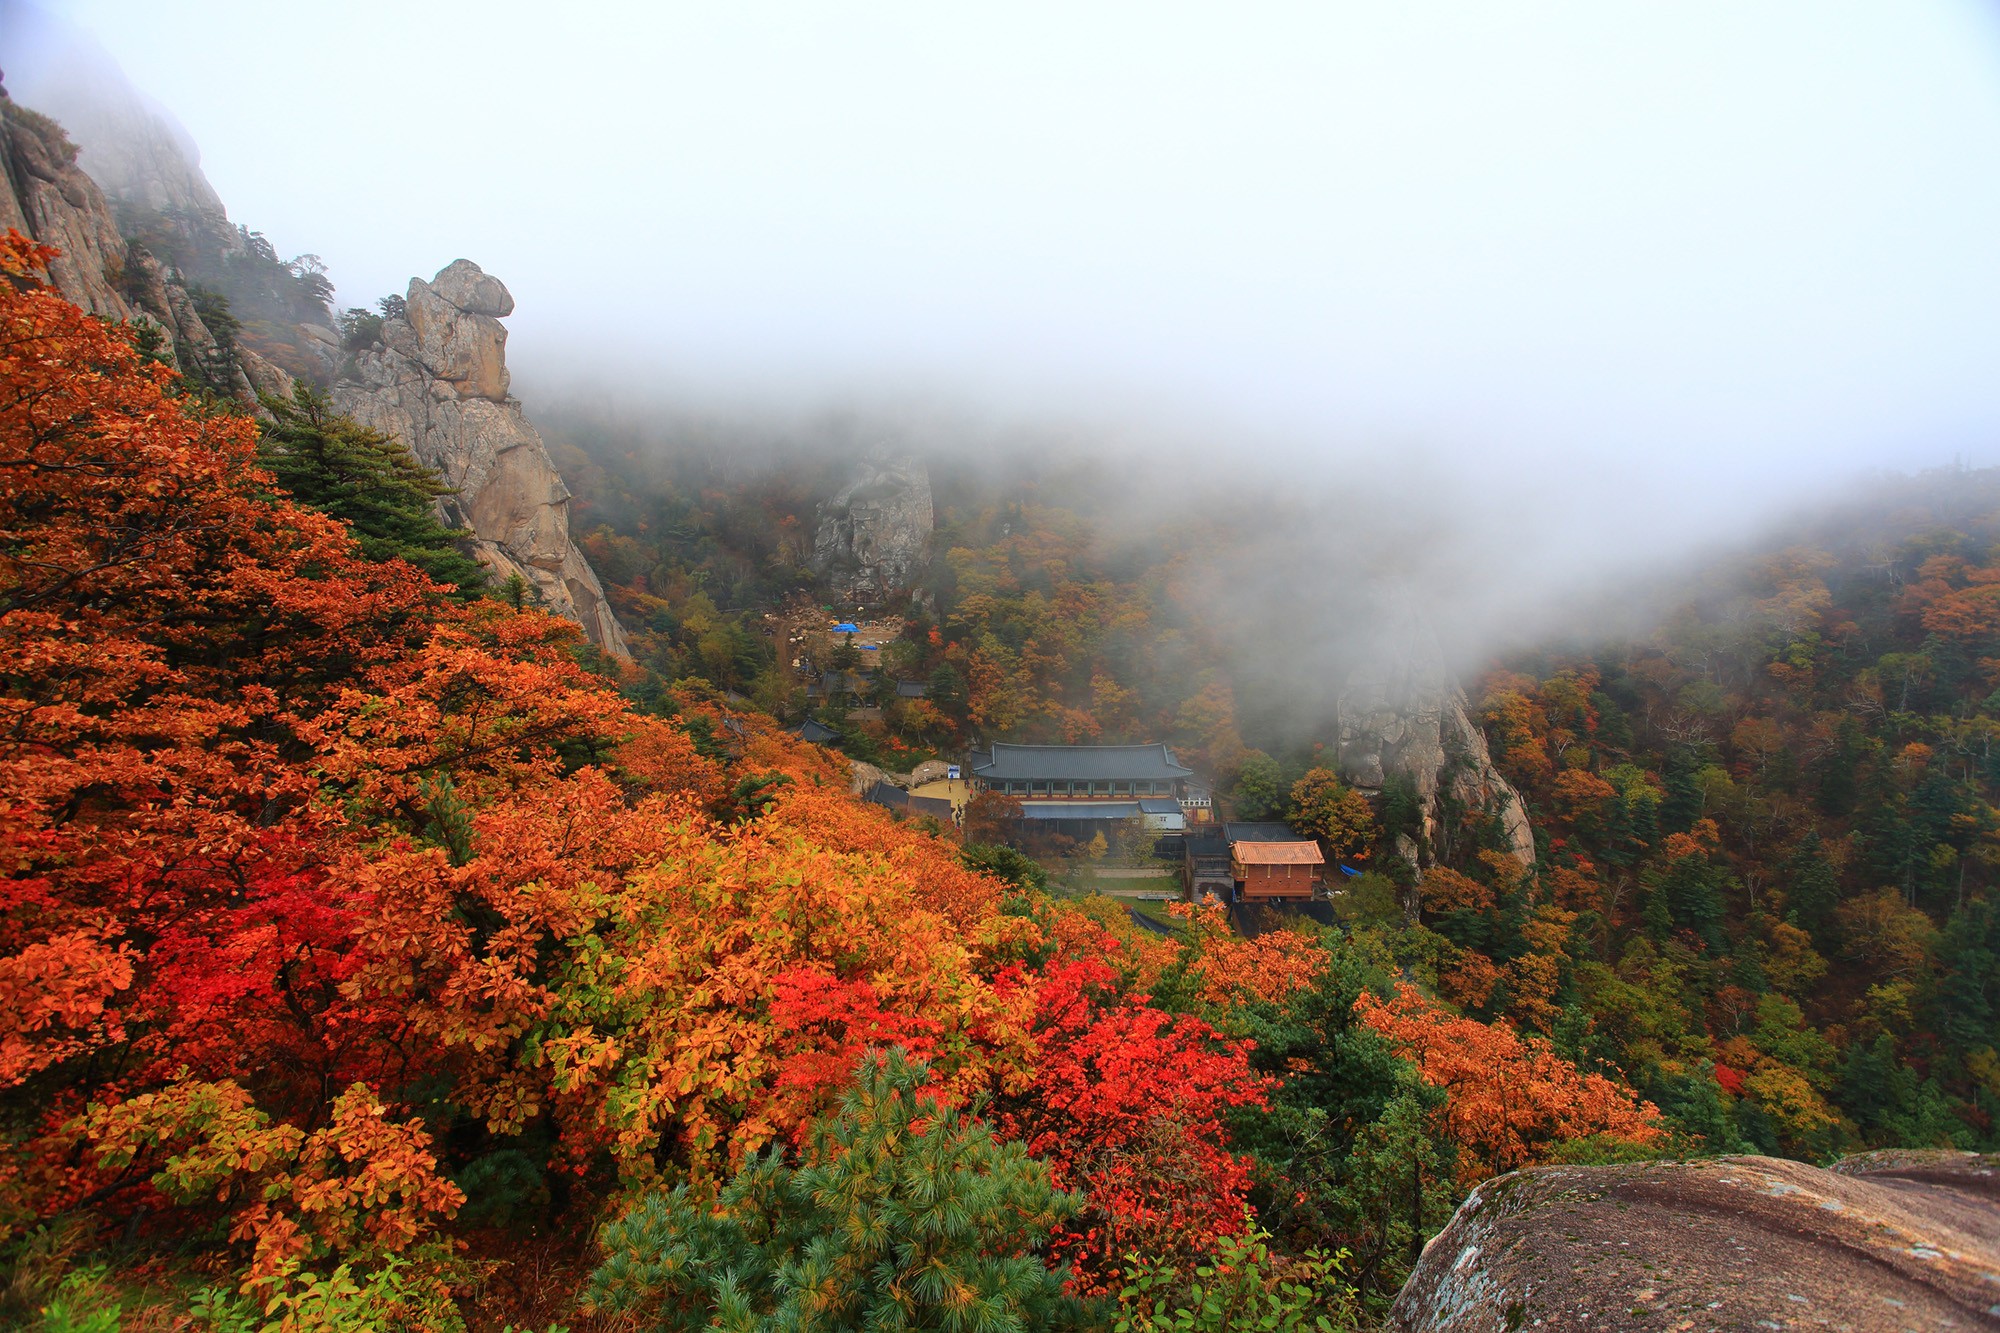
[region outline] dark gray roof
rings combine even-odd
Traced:
[[[865,794],[864,799],[869,802],[895,809],[909,809],[911,800],[908,792],[884,781],[877,780]]]
[[[1171,798],[1142,798],[1138,802],[1141,812],[1150,815],[1180,815],[1184,813],[1178,801]]]
[[[1283,823],[1269,822],[1233,822],[1224,824],[1224,838],[1231,843],[1241,841],[1264,842],[1297,842],[1307,840]]]
[[[892,809],[934,817],[950,823],[953,818],[952,803],[947,799],[917,797],[887,782],[878,780],[864,796],[864,800]]]
[[[898,681],[896,689],[898,697],[914,699],[927,697],[930,688],[925,682],[917,681]]]
[[[1226,862],[1228,856],[1227,845],[1221,837],[1209,832],[1195,831],[1188,834],[1185,840],[1187,855],[1191,857],[1207,857],[1218,858]]]
[[[1179,765],[1164,744],[1121,746],[1083,746],[995,744],[983,764],[975,756],[974,775],[987,780],[1174,780],[1188,777],[1193,771]]]
[[[813,719],[807,719],[793,733],[809,743],[822,744],[838,740],[840,736],[839,732]]]

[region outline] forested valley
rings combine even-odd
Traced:
[[[1511,856],[1491,810],[1461,807],[1429,835],[1395,790],[1362,797],[1336,771],[1333,735],[1242,682],[1245,630],[1202,578],[1228,538],[1105,534],[1117,479],[1084,467],[1008,479],[941,473],[937,552],[878,676],[926,683],[857,724],[851,704],[808,699],[764,617],[812,585],[805,535],[824,471],[697,472],[556,426],[584,544],[633,638],[630,662],[601,653],[517,588],[488,587],[433,515],[437,478],[306,388],[253,417],[42,285],[50,250],[10,238],[0,305],[6,836],[10,883],[0,958],[0,1217],[9,1263],[5,1318],[50,1327],[703,1327],[1369,1327],[1468,1189],[1519,1166],[1757,1152],[1822,1162],[1863,1147],[1996,1147],[2000,688],[2000,477],[1960,470],[1903,478],[1652,590],[1643,628],[1506,655],[1470,685],[1475,716],[1535,825],[1533,866]],[[1215,906],[1177,906],[1165,931],[949,826],[900,819],[849,794],[849,756],[903,767],[978,740],[1167,741],[1204,768],[1233,813],[1289,820],[1351,866],[1337,922],[1241,937]],[[840,733],[824,748],[788,734],[810,712]]]

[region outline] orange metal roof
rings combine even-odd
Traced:
[[[1288,842],[1263,842],[1237,841],[1232,848],[1232,858],[1243,864],[1324,864],[1324,858],[1318,845],[1310,841]]]

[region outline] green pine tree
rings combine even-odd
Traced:
[[[836,1114],[814,1126],[800,1166],[787,1165],[779,1148],[744,1164],[712,1205],[683,1186],[653,1195],[602,1232],[606,1260],[590,1277],[585,1300],[598,1311],[642,1318],[648,1327],[667,1329],[791,1330],[956,1329],[1011,1333],[1080,1326],[1085,1310],[1062,1290],[1066,1274],[1048,1269],[1038,1254],[1054,1226],[1074,1213],[1080,1201],[1053,1188],[1046,1167],[1016,1143],[999,1143],[984,1124],[920,1098],[928,1067],[898,1051],[867,1056]]]
[[[461,547],[467,534],[444,525],[435,513],[434,500],[452,492],[435,473],[418,462],[403,443],[336,413],[325,393],[300,382],[289,400],[265,396],[262,404],[275,420],[265,424],[259,448],[260,460],[291,497],[349,525],[366,557],[379,563],[401,558],[436,580],[456,587],[461,598],[471,600],[486,593],[486,570]]]

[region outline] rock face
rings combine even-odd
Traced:
[[[110,231],[94,239],[75,232],[37,236],[77,257],[98,249],[110,259],[99,284],[65,270],[53,273],[56,289],[97,313],[126,318],[104,307],[100,286],[107,286],[140,314],[153,316],[172,334],[178,367],[207,388],[254,405],[256,392],[289,394],[294,374],[323,385],[331,379],[339,360],[339,334],[326,308],[300,299],[301,275],[280,264],[267,239],[236,227],[200,167],[200,153],[179,122],[133,87],[111,56],[87,33],[30,5],[0,5],[0,50],[5,50],[17,97],[60,122],[66,163],[76,177],[94,182]],[[198,285],[227,300],[236,326],[221,346],[195,314],[191,290]],[[146,290],[164,283],[168,299]],[[30,153],[28,175],[39,170]]]
[[[1536,859],[1533,832],[1520,796],[1493,765],[1485,738],[1469,716],[1466,697],[1448,667],[1435,634],[1408,605],[1392,616],[1387,629],[1366,659],[1350,671],[1337,701],[1338,759],[1342,774],[1360,789],[1378,791],[1394,776],[1413,781],[1425,811],[1425,835],[1432,849],[1439,849],[1450,830],[1440,816],[1447,801],[1465,808],[1492,809],[1503,821],[1514,857],[1526,866]]]
[[[103,193],[77,164],[77,151],[56,123],[9,100],[0,106],[0,135],[4,135],[4,155],[8,189],[0,204],[0,223],[63,251],[50,265],[51,284],[66,298],[92,314],[128,322],[139,312],[120,288],[128,250]]]
[[[202,365],[241,401],[254,403],[256,390],[289,393],[291,377],[245,348],[225,357],[185,286],[166,272],[143,247],[128,243],[101,188],[79,165],[79,154],[60,124],[0,94],[0,222],[63,252],[48,267],[51,287],[84,310],[112,320],[147,323],[159,330],[184,373]]]
[[[1430,1245],[1392,1308],[1388,1326],[1399,1333],[1509,1333],[1517,1329],[1842,1329],[1857,1333],[2000,1328],[2000,1158],[1953,1153],[1902,1153],[1851,1158],[1830,1171],[1761,1156],[1603,1167],[1548,1167],[1501,1177],[1481,1185]]]
[[[333,389],[336,408],[375,429],[402,439],[420,461],[438,471],[457,494],[444,500],[445,519],[472,532],[477,554],[500,581],[519,573],[547,609],[581,623],[590,641],[613,655],[627,655],[626,641],[593,570],[569,537],[569,494],[541,439],[511,395],[504,357],[506,331],[499,318],[512,312],[514,302],[502,283],[461,258],[430,281],[410,280],[404,317],[387,320],[379,343],[354,357],[351,370]]]
[[[114,206],[133,206],[233,235],[224,205],[200,169],[200,150],[172,115],[137,92],[111,55],[86,31],[32,5],[8,6],[0,24],[0,37],[11,49],[7,62],[17,96],[58,120],[81,149],[77,164],[95,182]]]
[[[862,606],[881,605],[910,590],[920,577],[928,557],[934,522],[933,499],[928,472],[921,459],[880,449],[861,461],[852,480],[832,497],[818,506],[812,567],[838,601]]]

